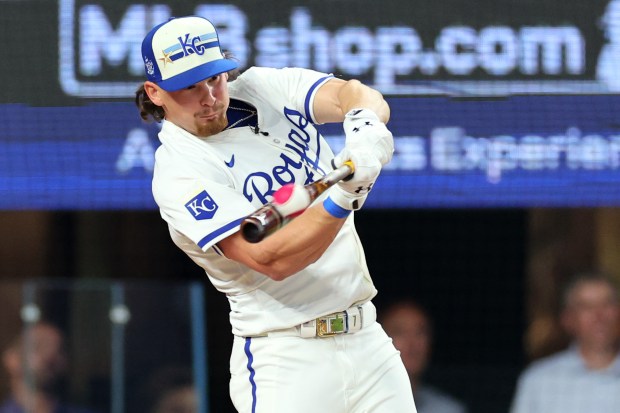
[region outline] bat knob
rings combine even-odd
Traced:
[[[247,241],[251,243],[257,243],[261,241],[265,237],[265,233],[263,229],[263,225],[254,217],[249,217],[244,220],[241,225],[241,230],[243,238]]]
[[[253,243],[257,243],[264,239],[268,235],[274,232],[283,224],[284,220],[282,216],[273,205],[267,204],[243,220],[240,227],[243,238],[248,242]]]

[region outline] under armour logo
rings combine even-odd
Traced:
[[[359,132],[360,129],[365,126],[372,126],[372,123],[369,121],[364,121],[366,122],[362,125],[358,127],[355,127],[353,130],[353,132]]]
[[[354,192],[358,194],[366,194],[370,192],[372,188],[373,184],[374,183],[370,183],[367,187],[361,186],[358,187]]]

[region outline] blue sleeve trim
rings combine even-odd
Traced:
[[[337,218],[346,218],[352,211],[341,207],[334,202],[329,196],[323,203],[325,210],[331,215]]]
[[[323,83],[327,80],[334,77],[333,75],[329,75],[321,78],[314,83],[309,90],[306,96],[305,101],[304,108],[306,115],[307,119],[309,119],[311,123],[317,123],[311,116],[312,112],[310,106],[311,97],[316,89]]]
[[[214,231],[203,238],[199,241],[197,245],[202,248],[209,243],[214,239],[224,233],[235,227],[240,225],[244,218],[239,219],[234,221]]]

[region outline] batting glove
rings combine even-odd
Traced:
[[[347,212],[360,209],[364,203],[368,194],[371,190],[381,170],[381,164],[375,153],[367,147],[363,147],[351,149],[345,147],[334,159],[334,166],[339,167],[347,160],[351,160],[356,170],[350,179],[341,181],[330,190],[328,202],[332,202],[339,207]],[[328,209],[329,212],[336,216],[341,217],[346,215],[344,213],[339,216]]]
[[[343,124],[346,138],[345,146],[351,149],[362,147],[367,148],[374,153],[376,158],[384,165],[391,161],[394,150],[394,143],[392,134],[374,112],[368,109],[360,108],[349,110],[345,117]]]

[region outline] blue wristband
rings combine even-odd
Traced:
[[[338,205],[328,196],[323,203],[324,208],[328,213],[334,217],[339,218],[346,218],[351,212],[351,210],[345,209]]]

